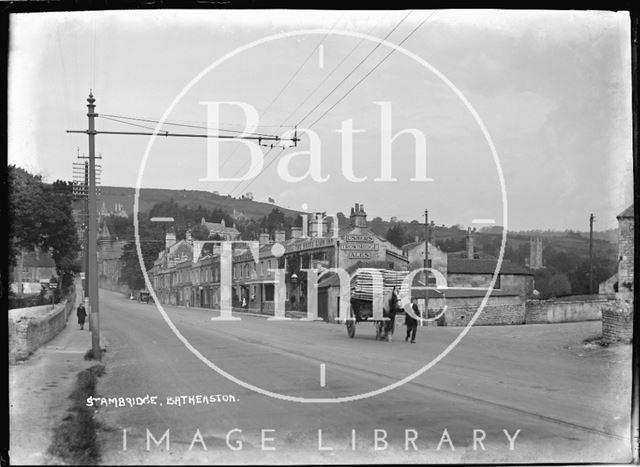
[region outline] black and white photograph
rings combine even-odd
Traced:
[[[7,121],[7,259],[9,435],[2,457],[7,465],[230,465],[637,463],[637,403],[633,401],[634,253],[634,139],[632,18],[629,11],[579,10],[419,9],[357,10],[307,9],[153,9],[16,12],[9,14]]]

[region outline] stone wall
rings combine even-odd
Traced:
[[[612,301],[605,296],[597,295],[590,296],[566,297],[556,299],[544,300],[529,300],[526,304],[526,313],[525,320],[526,324],[538,324],[600,320],[602,316],[602,308]]]
[[[602,337],[605,342],[610,343],[620,342],[627,343],[631,343],[633,335],[633,305],[631,301],[623,300],[619,299],[611,302],[602,309]]]
[[[37,349],[51,340],[65,328],[69,314],[75,309],[76,297],[76,293],[72,292],[68,299],[58,304],[48,312],[42,313],[30,313],[26,310],[13,318],[9,316],[9,360],[10,364],[14,364],[18,361],[27,359]]]
[[[524,324],[525,320],[525,301],[519,296],[490,297],[490,298],[480,314],[474,325],[497,325]],[[443,326],[466,326],[481,305],[483,297],[467,297],[469,298],[446,299],[447,309],[444,314],[438,321],[438,325]],[[433,317],[440,313],[443,308],[444,304],[441,299],[431,299],[429,302],[429,317]]]

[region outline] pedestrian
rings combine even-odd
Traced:
[[[85,321],[87,314],[84,306],[81,302],[77,309],[78,324],[80,325],[80,329],[83,330]]]
[[[415,343],[416,331],[417,333],[418,320],[414,318],[405,312],[405,324],[407,327],[407,331],[405,341],[408,341],[411,336],[411,343]],[[418,317],[422,316],[421,315],[418,307],[415,298],[412,298],[411,303],[411,307],[414,313]]]

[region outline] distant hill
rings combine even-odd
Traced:
[[[209,209],[220,208],[233,215],[235,209],[236,216],[243,215],[247,218],[261,218],[267,215],[276,207],[286,215],[295,215],[299,212],[272,204],[244,199],[240,199],[224,196],[201,190],[182,190],[147,188],[140,189],[139,206],[140,212],[148,211],[158,202],[173,200],[178,204],[196,208],[200,205]],[[133,211],[135,188],[126,187],[100,186],[101,194],[98,206],[99,210],[104,202],[106,209],[112,211],[117,204],[121,205],[127,214],[131,215]]]

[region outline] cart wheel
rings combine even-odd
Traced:
[[[355,336],[355,328],[356,326],[355,321],[351,320],[348,320],[346,324],[349,337],[352,338]]]

